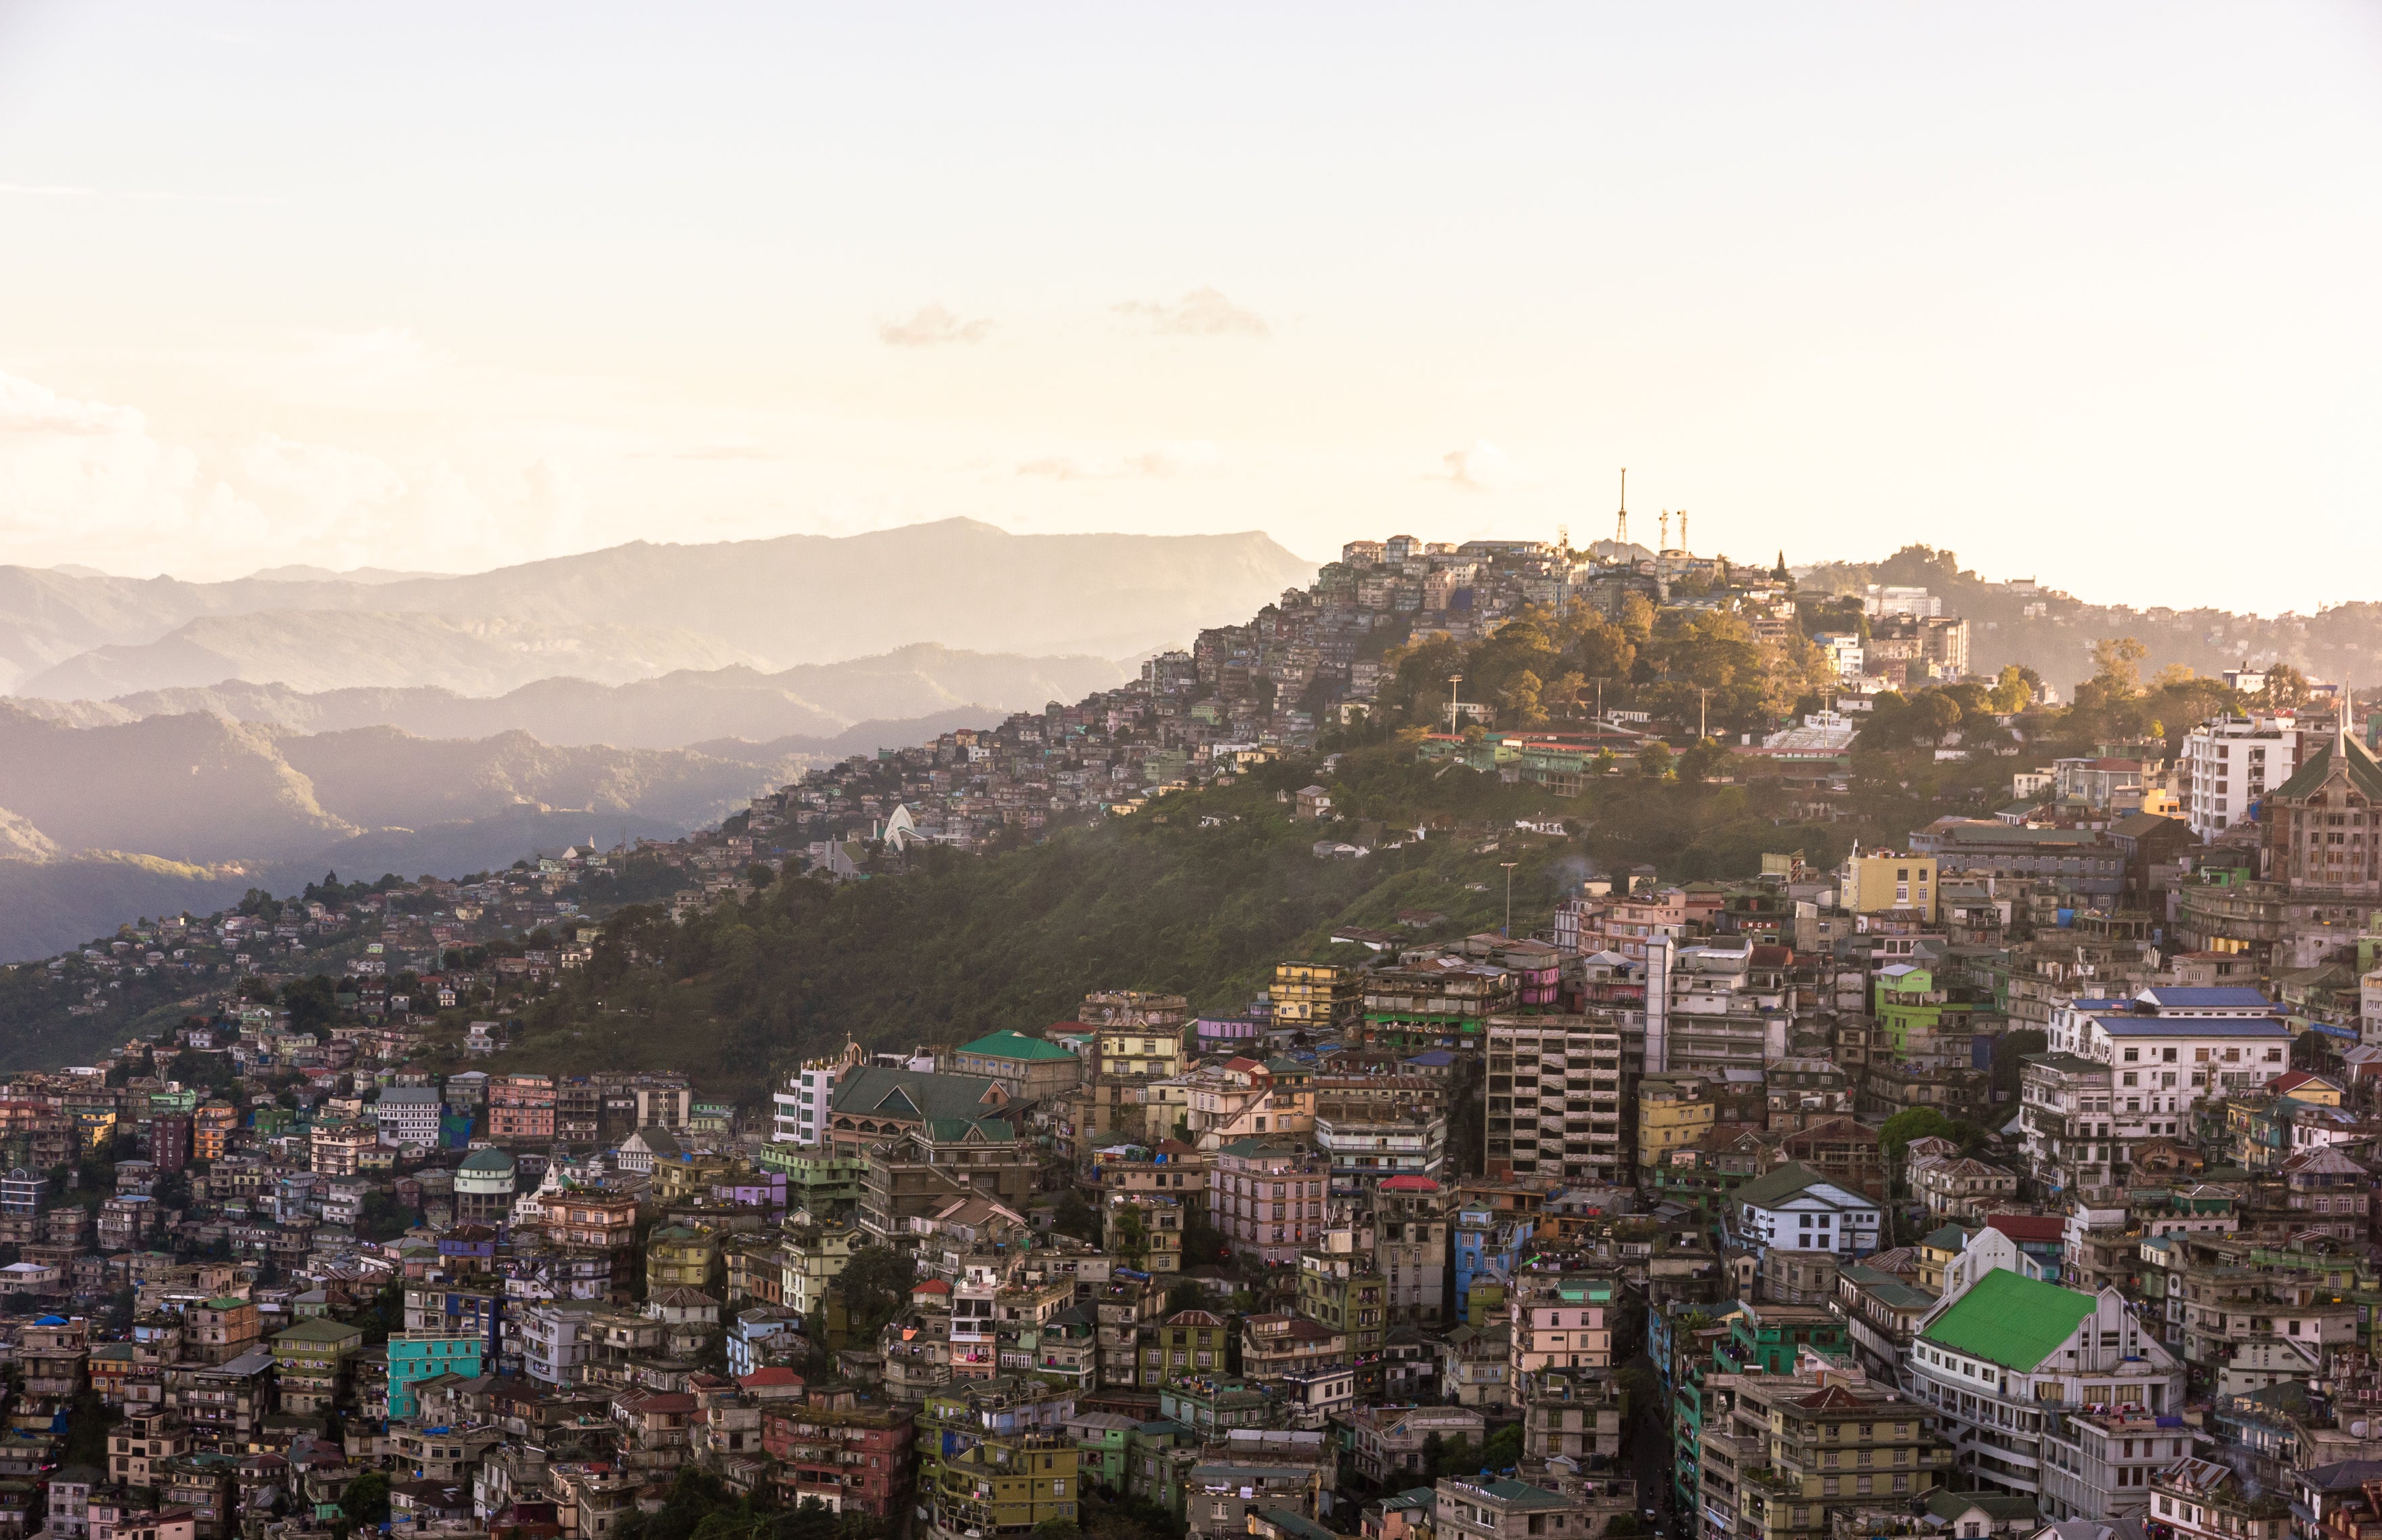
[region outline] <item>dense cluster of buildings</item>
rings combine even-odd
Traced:
[[[12,1076],[0,1095],[0,1339],[13,1366],[0,1438],[0,1533],[309,1540],[343,1523],[358,1479],[385,1474],[396,1534],[604,1536],[697,1468],[739,1493],[957,1540],[1017,1540],[1104,1498],[1145,1499],[1198,1537],[1604,1540],[1657,1524],[1678,1540],[2366,1540],[2382,1523],[2382,1396],[2374,1179],[2382,1153],[2382,766],[2330,708],[2216,718],[2164,749],[2121,742],[2020,774],[1994,816],[1945,818],[1823,870],[1786,851],[1739,880],[1671,885],[1645,867],[1579,882],[1537,935],[1462,935],[1421,910],[1280,963],[1246,1009],[1201,1014],[1181,995],[1097,987],[1063,1020],[950,1044],[846,1045],[788,1069],[767,1106],[733,1106],[675,1074],[549,1074],[507,1058],[509,1008],[591,957],[597,909],[632,897],[701,907],[791,862],[846,877],[915,840],[963,845],[1243,774],[1375,700],[1388,647],[1430,634],[1472,640],[1523,607],[1730,605],[1766,636],[1801,629],[1786,579],[1663,546],[1354,542],[1308,590],[1148,664],[1136,686],[815,774],[700,836],[526,863],[469,883],[386,883],[136,927],[41,970],[79,1015],[201,984],[213,1008],[77,1068]],[[1866,701],[1967,672],[1967,630],[1921,590],[1876,589],[1856,631],[1820,634],[1844,688],[1834,707],[1746,754],[1840,760]],[[1483,714],[1452,695],[1449,728],[1419,752],[1561,790],[1637,730],[1615,719],[1585,739],[1460,730]],[[1336,826],[1328,762],[1295,813]],[[455,1054],[431,1051],[434,1024],[480,1011]],[[324,972],[321,997],[243,986]]]

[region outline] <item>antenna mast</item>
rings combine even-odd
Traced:
[[[1683,552],[1690,550],[1688,539],[1688,516],[1686,510],[1678,510],[1679,531],[1679,547]]]
[[[1627,470],[1622,467],[1620,473],[1621,496],[1616,529],[1616,544],[1626,545],[1628,542],[1627,524],[1626,486]]]

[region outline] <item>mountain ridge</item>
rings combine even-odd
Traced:
[[[689,544],[638,542],[463,575],[337,578],[252,576],[215,583],[76,575],[55,569],[0,567],[0,689],[20,694],[37,678],[73,696],[202,685],[230,678],[272,683],[271,666],[323,666],[301,644],[268,645],[275,627],[290,637],[337,635],[336,622],[301,623],[290,617],[317,614],[424,617],[455,625],[498,624],[532,639],[587,627],[628,627],[639,637],[692,637],[718,651],[706,667],[741,658],[771,670],[853,658],[924,642],[982,652],[1123,656],[1179,642],[1206,625],[1234,621],[1313,575],[1314,568],[1259,532],[1197,535],[1013,534],[973,519],[947,519],[848,536],[799,535]],[[366,680],[317,679],[320,689],[355,682],[456,683],[428,676],[393,682],[385,672]],[[233,627],[221,622],[268,612],[284,617],[271,626]],[[158,652],[144,653],[201,620],[214,621]],[[418,620],[407,623],[424,638],[441,634]],[[664,673],[678,663],[660,663],[638,677]]]

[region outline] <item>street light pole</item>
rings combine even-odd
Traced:
[[[1457,733],[1457,707],[1458,692],[1457,688],[1463,676],[1456,674],[1449,676],[1448,679],[1451,689],[1449,731],[1452,736]]]
[[[1511,936],[1512,888],[1513,873],[1517,862],[1507,862],[1499,863],[1504,870],[1506,878],[1505,909],[1505,923],[1502,933],[1507,939]]]

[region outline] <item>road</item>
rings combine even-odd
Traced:
[[[1693,1534],[1692,1526],[1682,1529],[1671,1509],[1670,1487],[1672,1466],[1668,1407],[1664,1405],[1642,1405],[1632,1408],[1625,1461],[1638,1485],[1640,1509],[1651,1509],[1657,1510],[1656,1532],[1669,1537]],[[1641,1354],[1632,1362],[1652,1375],[1653,1368],[1651,1359]]]

